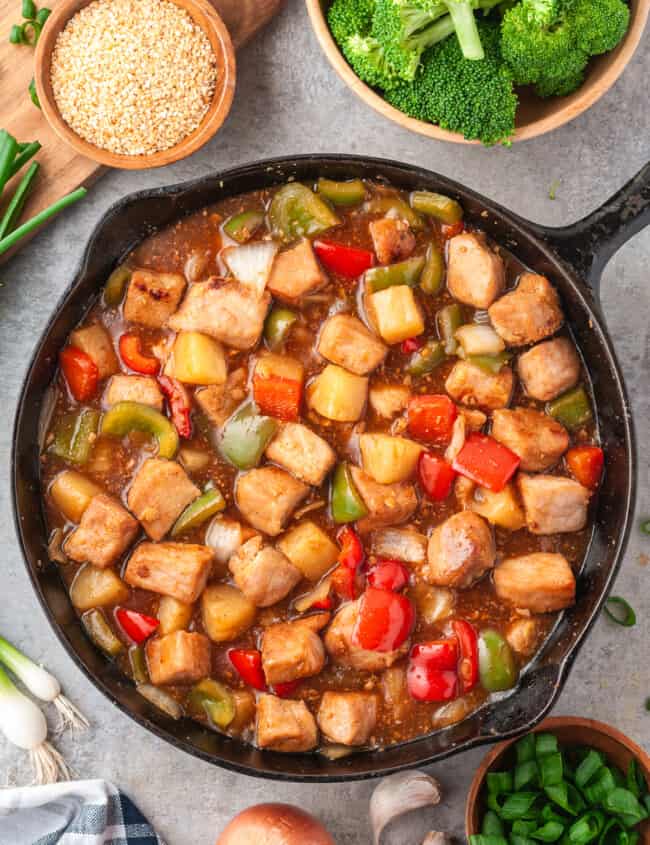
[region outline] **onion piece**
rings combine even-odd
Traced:
[[[277,245],[271,241],[262,241],[234,247],[228,247],[223,250],[221,255],[229,270],[241,284],[251,289],[258,297],[262,296],[278,249]]]
[[[426,560],[427,537],[412,528],[392,528],[379,529],[371,534],[371,547],[374,554],[380,557],[395,559],[409,563],[421,564]]]
[[[449,464],[453,462],[464,445],[466,437],[466,430],[467,426],[465,417],[461,414],[455,420],[452,427],[452,434],[450,442],[445,452],[445,459]]]
[[[175,720],[180,719],[183,715],[183,710],[180,704],[169,694],[151,684],[142,684],[137,687],[137,691],[142,697],[159,710]]]
[[[217,840],[216,845],[335,845],[334,839],[320,822],[308,813],[292,805],[277,803],[267,803],[249,807],[233,818]]]
[[[227,519],[218,515],[213,518],[206,532],[205,539],[205,544],[211,547],[215,553],[215,560],[220,564],[226,564],[244,541],[243,533],[241,524],[234,520]]]
[[[385,777],[375,789],[370,799],[370,815],[374,845],[379,845],[380,837],[383,830],[393,819],[405,813],[427,806],[437,805],[441,799],[441,791],[439,782],[432,777],[422,772],[416,771],[401,772]]]
[[[496,355],[505,350],[505,343],[491,326],[483,324],[466,324],[457,329],[454,335],[456,339],[462,347],[463,351],[466,356],[481,355]]]
[[[311,608],[315,603],[325,601],[329,596],[331,588],[331,578],[326,577],[314,588],[307,593],[301,596],[295,601],[294,606],[297,612],[302,613]]]

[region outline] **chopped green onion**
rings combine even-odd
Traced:
[[[604,764],[604,757],[600,752],[590,749],[587,754],[578,767],[575,774],[575,782],[578,787],[582,788],[588,784]]]
[[[522,819],[534,817],[537,813],[533,810],[535,804],[541,796],[542,793],[536,792],[521,792],[508,795],[502,806],[500,815],[502,819],[513,821],[517,819]]]
[[[487,774],[487,784],[488,792],[498,795],[498,794],[512,792],[513,790],[513,776],[511,772],[491,772]]]
[[[647,697],[645,701],[645,707],[646,711],[650,712],[650,697]]]
[[[47,220],[65,208],[71,205],[84,197],[87,192],[85,188],[81,187],[63,197],[24,223],[0,241],[0,255],[7,251],[23,237],[31,232]]]
[[[529,733],[515,744],[515,750],[518,764],[535,760],[535,749],[536,745],[535,740],[535,734]]]
[[[41,148],[41,144],[37,141],[35,141],[30,143],[21,145],[19,146],[20,152],[15,158],[11,166],[9,175],[11,176],[15,175]]]
[[[469,837],[470,845],[508,845],[508,841],[505,837],[497,835],[474,834]]]
[[[601,811],[593,810],[586,813],[575,822],[571,826],[568,831],[568,836],[569,842],[573,845],[585,845],[598,837],[603,829],[605,822],[605,816]]]
[[[585,797],[590,804],[594,805],[600,803],[616,786],[612,772],[609,767],[602,767],[583,790]]]
[[[576,816],[584,809],[585,803],[577,789],[573,785],[564,781],[558,784],[546,787],[544,791],[549,798],[564,810],[571,815]]]
[[[33,162],[28,169],[17,188],[0,222],[0,241],[13,230],[21,214],[35,178],[40,167],[39,162]]]
[[[502,822],[497,813],[492,810],[488,810],[483,819],[481,833],[486,836],[504,836],[504,827]]]
[[[22,28],[21,25],[14,24],[11,28],[9,38],[9,42],[13,44],[22,44],[23,42]]]
[[[35,81],[33,77],[28,87],[30,98],[32,102],[37,108],[41,108],[40,102],[36,88]]]
[[[50,15],[52,11],[48,8],[44,7],[37,12],[35,20],[39,23],[42,27]]]
[[[647,535],[650,535],[650,519],[647,519],[642,522],[640,526],[641,532]]]
[[[23,41],[23,43],[33,47],[37,46],[41,31],[41,24],[34,20],[27,20],[22,25],[21,30]]]
[[[543,826],[530,833],[531,838],[548,843],[555,842],[563,835],[565,826],[556,820],[546,821]]]
[[[558,740],[554,735],[546,733],[539,733],[535,735],[535,748],[537,759],[547,754],[552,754],[558,752]]]
[[[624,825],[628,827],[632,827],[647,817],[647,812],[635,796],[630,790],[619,787],[617,787],[604,798],[602,805],[605,810],[621,817]]]
[[[18,151],[18,145],[16,139],[5,130],[0,130],[0,193],[2,193],[7,182],[12,174],[11,167]]]
[[[636,623],[636,616],[635,612],[628,602],[622,597],[615,596],[609,598],[604,606],[604,610],[607,616],[615,623],[625,627],[633,627]]]
[[[37,8],[33,0],[22,0],[22,8],[21,13],[23,18],[30,20],[36,18]]]
[[[518,763],[515,769],[514,776],[514,790],[517,792],[528,786],[536,787],[539,786],[539,772],[537,763],[533,760],[528,760],[522,763]]]
[[[533,819],[528,820],[524,819],[516,819],[512,825],[512,833],[519,836],[528,836],[538,829],[538,824],[537,820]]]
[[[543,787],[556,785],[562,782],[563,778],[563,762],[562,755],[558,752],[543,755],[539,761],[539,767],[541,779],[541,783]]]

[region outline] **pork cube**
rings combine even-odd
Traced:
[[[277,546],[282,552],[302,573],[303,577],[311,581],[318,581],[335,563],[339,554],[339,548],[322,529],[308,519],[289,529],[278,541]]]
[[[482,517],[470,511],[464,511],[455,514],[434,529],[429,540],[426,563],[421,570],[422,577],[429,583],[438,586],[462,589],[468,588],[494,566],[496,555],[495,541],[489,525]]]
[[[505,282],[504,264],[502,258],[492,251],[481,236],[475,233],[464,233],[451,238],[448,243],[447,286],[453,297],[459,301],[478,309],[486,309],[499,297],[504,288]]]
[[[380,557],[399,560],[416,564],[423,564],[426,558],[427,540],[426,536],[410,526],[402,528],[397,527],[380,529],[371,535],[371,547],[374,554]]]
[[[310,239],[304,238],[295,245],[281,252],[276,256],[267,285],[268,290],[277,298],[291,303],[295,302],[306,294],[316,291],[328,283],[328,278],[318,263]]]
[[[249,600],[259,607],[267,607],[285,598],[302,578],[301,572],[281,551],[265,544],[260,536],[255,536],[243,544],[229,560],[228,566],[233,576],[235,583]]]
[[[82,515],[79,526],[68,536],[64,548],[65,554],[73,560],[80,562],[88,562],[99,568],[107,567],[116,562],[135,538],[139,530],[138,523],[120,503],[111,497],[100,493],[92,498]]]
[[[524,656],[529,656],[533,654],[536,649],[540,632],[538,623],[535,618],[523,617],[512,622],[508,627],[506,631],[506,638],[509,644],[514,651]]]
[[[163,410],[163,396],[156,379],[150,376],[128,375],[120,374],[113,376],[108,384],[103,397],[103,405],[108,408],[120,402],[127,401],[135,402],[153,407],[159,411]]]
[[[495,302],[489,309],[490,320],[495,330],[509,346],[520,346],[535,343],[555,333],[563,323],[563,315],[556,290],[544,276],[531,273],[523,273],[515,290],[508,293]]]
[[[263,694],[258,698],[256,728],[256,743],[259,747],[281,752],[302,752],[312,750],[318,743],[318,732],[315,719],[303,701],[281,699],[273,695]]]
[[[381,290],[369,295],[366,300],[366,307],[370,320],[383,340],[390,345],[399,343],[407,339],[422,334],[425,328],[423,314],[411,288],[406,285],[398,285]]]
[[[187,604],[193,603],[201,594],[207,582],[211,569],[214,553],[210,547],[197,544],[168,542],[156,543],[143,542],[135,549],[128,562],[124,575],[124,580],[133,586],[160,594],[167,595]]]
[[[209,639],[201,633],[179,631],[149,640],[145,647],[147,664],[151,681],[154,685],[173,684],[188,684],[202,679],[210,674],[211,664],[211,648]]]
[[[517,370],[527,394],[533,398],[542,401],[550,401],[574,386],[580,378],[580,360],[573,344],[566,338],[558,338],[538,344],[518,357]]]
[[[473,432],[480,432],[484,427],[487,421],[487,416],[482,411],[468,408],[458,408],[459,416],[462,416],[465,422],[466,431]]]
[[[575,602],[576,581],[572,569],[564,556],[560,554],[538,552],[504,560],[494,571],[494,585],[497,596],[517,607],[535,613],[545,613],[567,608]]]
[[[241,350],[249,350],[257,344],[262,334],[264,322],[271,298],[266,291],[260,298],[248,288],[237,282],[222,283],[217,278],[212,278],[207,281],[193,285],[188,292],[178,310],[167,322],[167,327],[175,331],[196,331],[210,336],[230,347]]]
[[[400,658],[409,652],[410,641],[406,641],[399,649],[385,652],[366,650],[354,644],[352,638],[359,611],[359,600],[346,604],[337,612],[327,630],[324,637],[325,648],[332,659],[338,665],[354,669],[371,672],[379,672],[391,666]]]
[[[186,286],[186,280],[182,275],[174,273],[160,273],[148,270],[136,270],[132,274],[124,304],[123,312],[126,320],[154,328],[162,328],[178,307]]]
[[[490,410],[507,406],[510,400],[513,388],[514,380],[512,369],[506,365],[496,374],[488,373],[480,367],[467,361],[460,360],[454,365],[445,382],[445,388],[447,392],[455,401],[470,406],[478,406]]]
[[[231,415],[246,395],[247,371],[243,368],[239,368],[229,374],[225,384],[214,384],[194,392],[194,399],[211,424],[216,427],[222,426]]]
[[[301,481],[314,486],[319,486],[332,468],[336,460],[336,454],[327,442],[305,425],[290,422],[283,425],[266,449],[267,458],[284,468]]]
[[[239,476],[235,485],[235,502],[243,517],[256,529],[271,536],[279,535],[297,505],[309,494],[309,487],[279,468],[269,466],[254,469]]]
[[[569,435],[561,424],[545,413],[528,408],[498,409],[493,412],[491,435],[498,441],[505,445],[521,458],[520,468],[527,471],[542,471],[556,464],[569,446]]]
[[[369,224],[369,231],[372,238],[374,249],[379,263],[385,265],[406,259],[412,255],[416,245],[416,239],[409,226],[404,220],[385,217],[374,221]]]
[[[264,630],[261,649],[263,669],[268,684],[284,683],[315,675],[321,671],[325,663],[325,651],[322,640],[316,631],[299,619],[298,621],[274,624]]]
[[[399,524],[407,521],[417,508],[417,498],[414,486],[408,483],[381,484],[375,481],[366,473],[356,466],[351,466],[351,472],[353,481],[368,510],[368,515],[357,522],[357,529],[362,533],[367,533],[376,529]]]
[[[366,375],[379,366],[387,356],[388,349],[384,343],[366,328],[364,324],[355,316],[341,313],[332,316],[326,320],[322,327],[318,342],[318,352],[329,361],[340,366],[357,375]]]
[[[322,697],[317,715],[318,725],[324,736],[331,742],[351,746],[363,745],[368,742],[376,726],[378,711],[378,703],[376,695],[371,693],[326,691]]]
[[[517,479],[520,493],[524,507],[527,527],[534,534],[544,535],[582,530],[586,524],[590,491],[574,480],[566,477],[547,475],[528,475],[520,473]]]
[[[411,394],[409,388],[403,385],[391,384],[378,384],[376,385],[371,385],[369,392],[369,404],[375,414],[385,419],[391,419],[405,410],[408,404]]]
[[[154,540],[160,540],[164,537],[188,504],[200,495],[200,490],[191,481],[181,466],[176,462],[159,458],[150,458],[143,463],[134,478],[127,495],[128,506],[139,520],[149,537]]]
[[[70,336],[70,344],[87,354],[94,362],[98,369],[99,380],[103,380],[114,373],[119,372],[120,368],[111,337],[106,329],[99,322],[95,324],[74,330]]]

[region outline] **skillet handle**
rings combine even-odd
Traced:
[[[600,207],[579,221],[567,227],[559,228],[536,226],[540,233],[563,259],[588,283],[597,298],[603,270],[610,259],[626,241],[650,224],[650,161],[622,188]]]

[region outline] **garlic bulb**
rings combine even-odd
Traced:
[[[422,772],[416,770],[397,773],[384,778],[375,789],[370,799],[370,816],[373,834],[374,845],[379,845],[380,837],[383,830],[393,819],[408,812],[430,805],[437,805],[442,797],[438,781]]]

